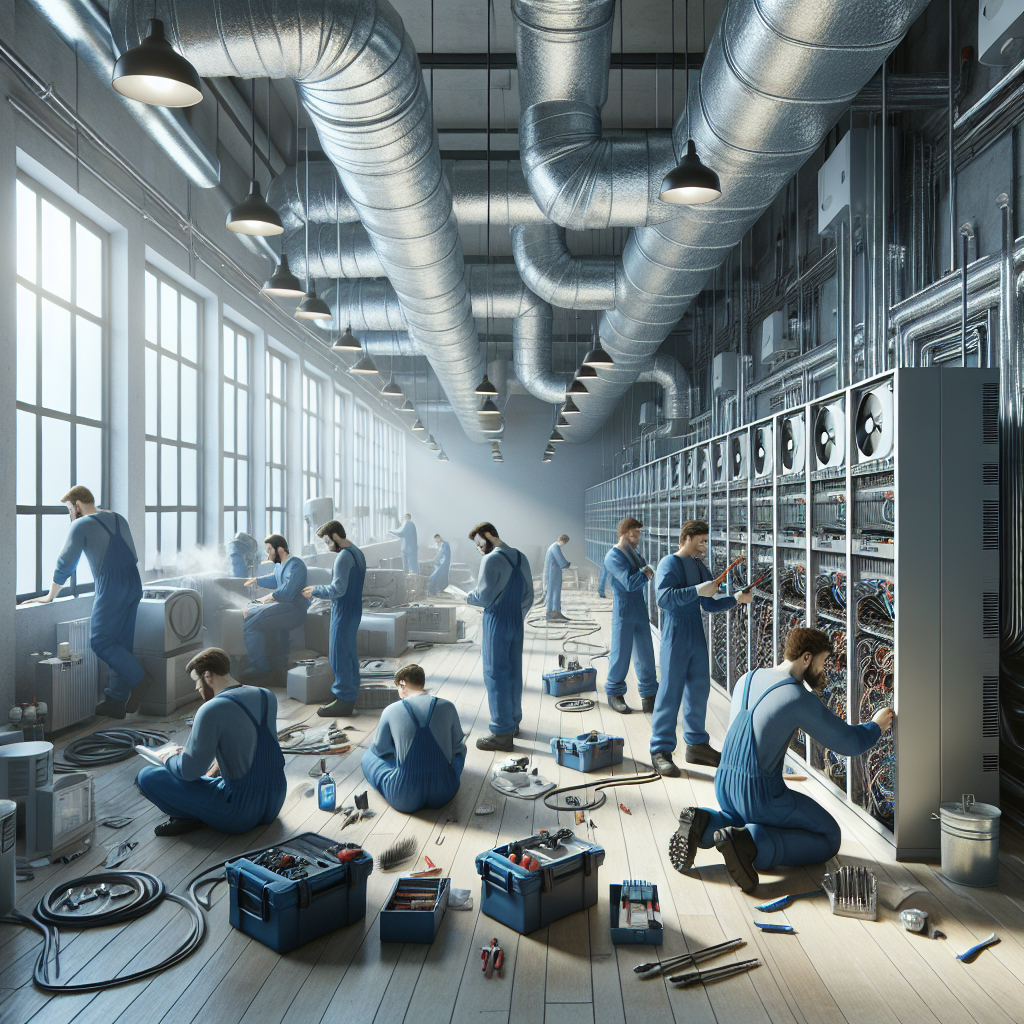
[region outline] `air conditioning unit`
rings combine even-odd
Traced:
[[[834,233],[836,224],[847,210],[853,213],[864,209],[864,188],[865,134],[863,129],[853,129],[840,139],[835,148],[818,172],[818,234]]]
[[[406,604],[406,580],[404,571],[400,565],[398,569],[366,569],[363,588],[363,598],[374,597],[384,600],[389,607],[398,607]]]
[[[712,464],[713,482],[717,483],[726,481],[727,475],[727,464],[728,456],[725,440],[712,442]]]
[[[137,611],[134,650],[138,654],[155,654],[163,656],[173,654],[185,648],[202,642],[203,605],[201,595],[195,590],[172,587],[148,587],[143,589],[143,596]]]
[[[817,468],[838,468],[844,464],[845,454],[845,415],[843,403],[841,401],[819,407],[815,414],[812,436]]]
[[[770,422],[755,428],[754,436],[753,465],[755,476],[759,478],[771,476],[773,465],[773,426]]]
[[[458,638],[458,628],[457,609],[453,606],[426,606],[416,605],[407,609],[406,638],[411,643],[421,642],[436,643],[455,643]]]
[[[1008,65],[1021,59],[1019,47],[1012,45],[1024,36],[1024,0],[978,0],[978,50],[980,63],[988,65]]]
[[[357,634],[357,653],[359,657],[380,658],[397,658],[407,649],[407,612],[403,610],[398,612],[363,612]]]
[[[862,463],[887,458],[892,454],[894,439],[894,405],[893,386],[891,381],[877,388],[870,390],[861,396],[856,416],[855,429],[858,462]]]
[[[729,480],[741,480],[746,479],[748,472],[748,438],[746,433],[732,435],[729,441],[730,469]]]
[[[180,708],[200,699],[195,683],[187,669],[187,665],[202,649],[201,643],[197,643],[168,656],[143,655],[141,659],[145,668],[153,678],[153,682],[147,691],[139,710],[144,715],[164,717],[172,714]]]
[[[796,354],[796,347],[794,343],[784,337],[785,319],[782,310],[773,313],[762,322],[760,360],[762,364],[771,364]]]
[[[725,394],[736,394],[738,386],[738,378],[739,356],[734,352],[723,352],[715,356],[713,360],[713,392]]]
[[[781,425],[780,440],[782,471],[783,475],[790,475],[802,473],[805,467],[805,425],[803,413],[797,413],[784,418]]]

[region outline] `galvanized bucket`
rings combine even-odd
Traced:
[[[1000,809],[993,805],[975,802],[974,794],[964,794],[960,803],[943,803],[939,806],[941,873],[951,881],[974,887],[990,887],[997,885],[999,864],[998,853]]]

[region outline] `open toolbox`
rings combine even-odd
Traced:
[[[657,885],[644,880],[625,880],[620,884],[609,885],[610,897],[609,905],[610,915],[611,937],[614,944],[663,944],[664,932]]]
[[[380,942],[404,942],[431,943],[436,936],[448,907],[450,888],[450,878],[422,878],[402,877],[396,882],[380,915]]]
[[[555,737],[550,740],[550,745],[558,764],[583,772],[588,772],[623,763],[623,738],[593,731],[572,737]]]

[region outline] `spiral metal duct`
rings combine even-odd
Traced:
[[[552,304],[569,309],[606,310],[614,308],[616,284],[619,260],[611,256],[580,259],[571,254],[566,243],[565,229],[554,224],[546,223],[539,225],[519,226],[512,229],[512,251],[516,266],[528,286]]]

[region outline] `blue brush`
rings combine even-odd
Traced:
[[[754,921],[755,926],[761,930],[767,932],[777,932],[791,934],[795,932],[793,926],[786,924],[764,923],[765,922]]]
[[[786,895],[775,900],[756,906],[754,909],[761,912],[770,913],[782,910],[793,902],[797,900],[819,896],[824,894],[824,890],[820,888],[815,890],[802,893]]]
[[[960,962],[966,962],[976,955],[982,950],[988,947],[999,943],[1000,939],[993,933],[992,935],[971,947],[963,953],[955,955]]]

